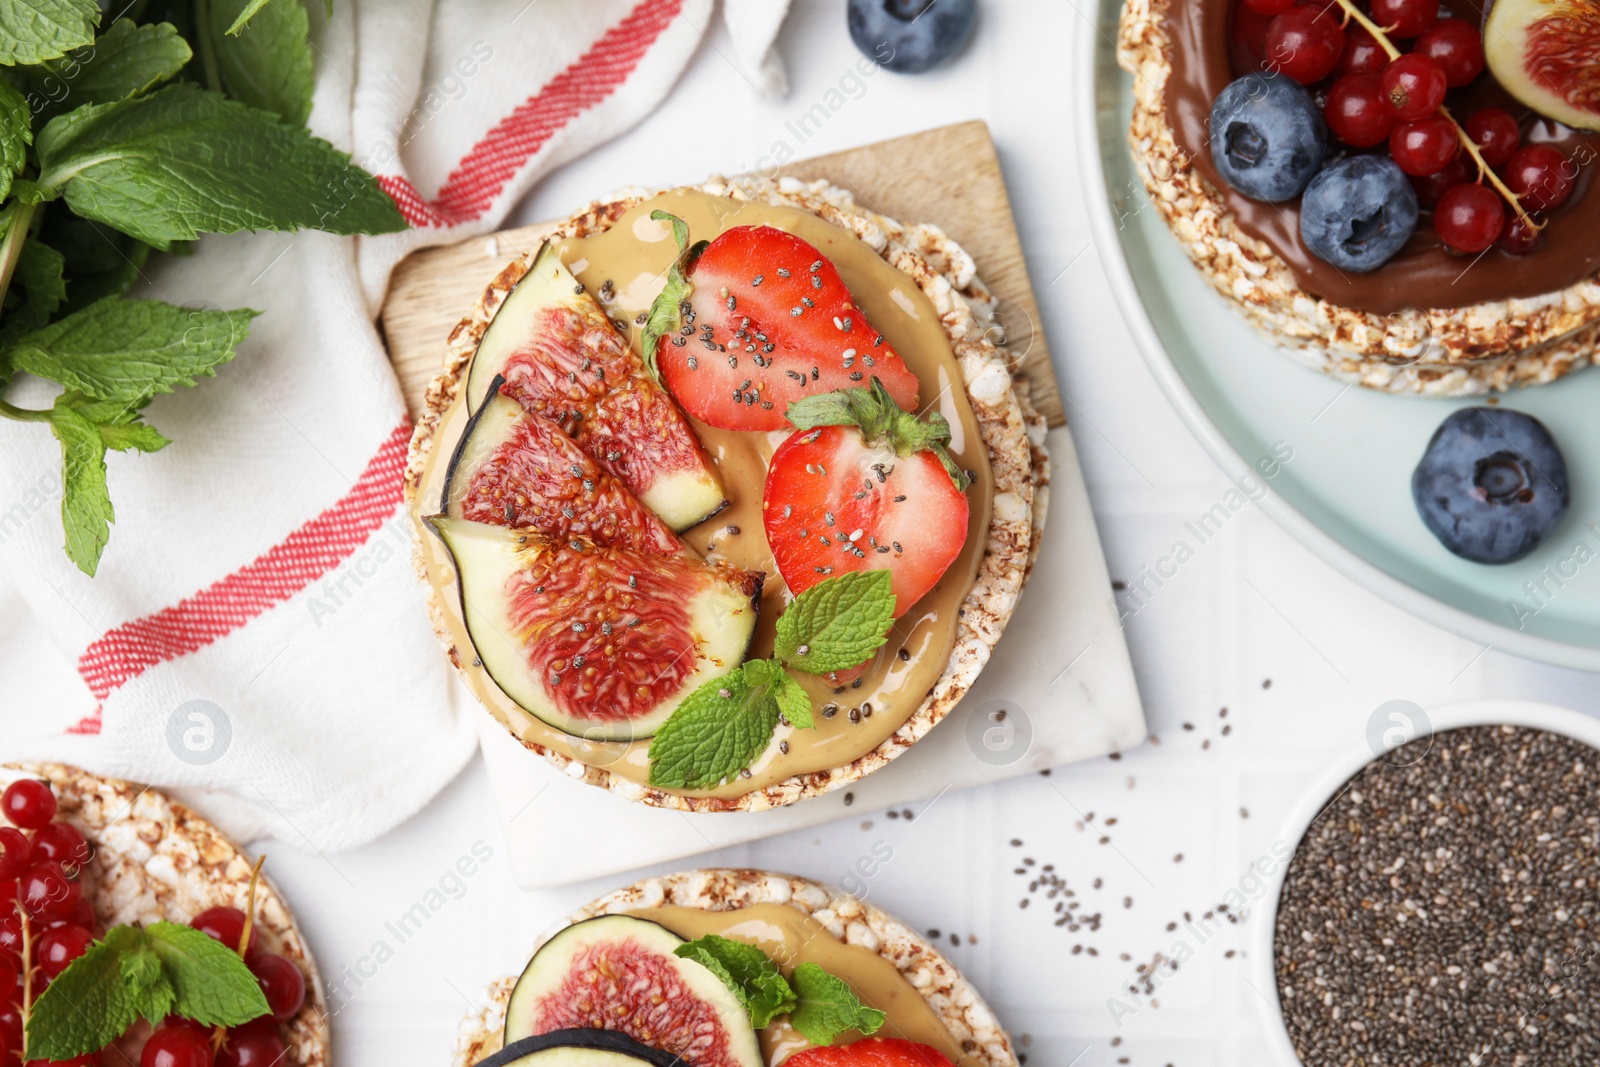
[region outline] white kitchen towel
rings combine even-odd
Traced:
[[[414,228],[381,238],[262,234],[205,238],[192,256],[163,258],[133,295],[213,308],[261,310],[236,360],[197,388],[155,400],[147,415],[174,443],[154,456],[111,455],[107,463],[118,518],[96,578],[84,576],[62,554],[60,453],[37,424],[0,424],[0,678],[0,759],[56,758],[202,797],[206,813],[242,839],[270,836],[326,852],[365,843],[416,812],[457,773],[476,746],[478,708],[466,706],[426,622],[399,497],[410,424],[374,323],[390,270],[409,250],[489,231],[544,173],[639,122],[670,89],[707,34],[714,0],[341,0],[313,38],[319,64],[312,127],[377,175]],[[745,78],[774,67],[772,0],[723,0]],[[12,400],[47,406],[43,382],[15,385]]]

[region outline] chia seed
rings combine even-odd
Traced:
[[[1342,788],[1301,840],[1287,872],[1275,930],[1274,960],[1284,1017],[1298,1053],[1307,1064],[1421,1063],[1587,1065],[1600,1061],[1600,1029],[1594,1008],[1600,993],[1600,802],[1594,749],[1561,735],[1509,726],[1458,729],[1412,742],[1368,765]]]

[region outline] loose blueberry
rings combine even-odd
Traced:
[[[977,0],[849,0],[848,25],[853,42],[862,53],[889,70],[902,73],[921,73],[940,65],[960,50],[971,35],[977,16]]]
[[[1476,407],[1454,411],[1436,431],[1412,477],[1412,498],[1425,525],[1449,551],[1466,559],[1487,564],[1509,563],[1530,554],[1560,522],[1568,510],[1570,491],[1565,461],[1556,443],[1542,422],[1522,413],[1498,408]]]
[[[1255,72],[1233,81],[1216,97],[1210,117],[1210,147],[1214,164],[1225,181],[1240,193],[1258,201],[1281,202],[1299,195],[1320,169],[1327,150],[1328,133],[1323,116],[1310,91],[1285,75]]]
[[[1374,271],[1401,250],[1414,231],[1418,220],[1418,197],[1403,171],[1390,158],[1373,155],[1357,155],[1340,160],[1323,169],[1305,189],[1300,212],[1300,234],[1311,253],[1343,270],[1359,273]]]

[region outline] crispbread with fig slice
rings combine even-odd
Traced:
[[[749,869],[711,869],[685,872],[647,879],[602,897],[577,912],[543,938],[535,950],[568,926],[604,915],[640,913],[667,906],[722,912],[762,905],[780,905],[816,922],[841,943],[871,951],[890,963],[923,998],[966,1060],[992,1067],[1018,1067],[1012,1041],[975,988],[927,940],[880,909],[852,895],[800,877]],[[492,982],[460,1025],[452,1061],[455,1067],[470,1067],[501,1048],[507,1010],[517,978],[509,976]]]
[[[1043,446],[1045,426],[1014,379],[1010,354],[993,342],[993,300],[965,252],[934,226],[907,227],[858,206],[847,192],[822,182],[756,180],[710,181],[699,190],[712,196],[800,208],[855,235],[882,259],[912,280],[932,304],[948,340],[992,467],[993,517],[981,538],[981,563],[974,583],[961,605],[952,652],[921,704],[885,742],[846,765],[797,775],[729,799],[688,796],[635,782],[519,736],[524,746],[541,753],[570,776],[651,805],[690,810],[760,810],[819,795],[859,779],[908,749],[952,709],[983,667],[1012,612],[1031,563],[1045,516],[1049,461]],[[531,262],[526,255],[503,269],[451,335],[445,367],[428,389],[412,442],[405,485],[408,500],[415,508],[422,480],[436,449],[452,449],[456,442],[435,440],[442,417],[459,396],[480,340]],[[648,197],[637,194],[599,201],[550,230],[553,237],[585,237],[609,230],[625,212]],[[419,537],[417,567],[429,593],[430,612],[435,629],[459,670],[477,658],[471,648],[457,648],[446,613],[445,592],[431,582]]]

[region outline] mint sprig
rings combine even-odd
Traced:
[[[814,963],[805,962],[796,966],[793,977],[799,1001],[790,1018],[791,1025],[813,1045],[830,1046],[843,1032],[856,1031],[866,1036],[874,1034],[887,1021],[884,1011],[865,1006],[848,983]]]
[[[30,1060],[65,1061],[97,1052],[116,1040],[141,1018],[153,1025],[172,1012],[207,1026],[236,1026],[267,1014],[270,1009],[257,981],[240,955],[196,929],[163,921],[148,927],[116,926],[57,977],[32,1006],[27,1021],[27,1044]]]
[[[649,751],[651,784],[667,788],[699,789],[717,785],[750,766],[767,749],[780,718],[798,729],[815,728],[810,697],[785,667],[810,673],[824,673],[862,663],[883,645],[893,621],[894,597],[888,570],[849,573],[826,579],[797,596],[777,622],[776,658],[745,661],[739,669],[705,683],[687,696],[654,736]]]
[[[697,962],[711,970],[740,1000],[756,1029],[765,1028],[776,1017],[793,1011],[797,1003],[795,993],[775,963],[760,949],[753,945],[712,934],[681,945],[674,951],[677,956]]]
[[[151,452],[169,442],[139,417],[151,397],[196,383],[233,357],[254,311],[195,311],[156,302],[119,299],[143,276],[147,257],[207,233],[314,228],[341,234],[392,232],[406,227],[399,210],[365,170],[305,128],[314,83],[308,0],[210,0],[190,11],[167,4],[112,5],[123,17],[104,25],[97,0],[0,0],[0,417],[45,424],[61,444],[65,487],[62,514],[67,554],[85,573],[95,574],[114,519],[105,471],[106,450]],[[25,409],[6,402],[5,393],[23,373],[43,377],[67,390],[49,409]]]
[[[787,979],[774,961],[757,946],[715,935],[707,935],[676,948],[675,955],[706,965],[736,996],[749,1014],[752,1027],[764,1029],[777,1017],[788,1014],[792,1026],[814,1046],[830,1047],[842,1034],[853,1030],[869,1037],[880,1029],[886,1020],[885,1012],[865,1005],[847,982],[815,963],[803,962],[793,969],[792,977]]]

